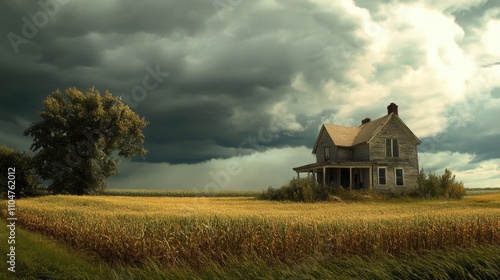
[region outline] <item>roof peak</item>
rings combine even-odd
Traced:
[[[351,147],[358,144],[369,141],[372,137],[394,114],[389,114],[391,115],[386,115],[377,119],[363,124],[359,126],[345,126],[333,124],[323,124],[324,128],[330,137],[337,146]]]
[[[362,124],[358,126],[352,125],[341,125],[330,123],[323,123],[323,125],[329,125],[341,127],[345,127],[360,128],[367,125],[370,125],[383,119],[389,118],[389,117],[393,115],[392,114],[386,115],[374,120],[370,120],[369,122],[363,123]]]

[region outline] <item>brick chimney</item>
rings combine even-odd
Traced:
[[[394,103],[392,103],[387,107],[388,115],[392,113],[393,113],[398,116],[399,116],[398,113],[398,106]]]
[[[371,119],[370,118],[366,118],[362,120],[362,125],[367,123],[371,121]]]

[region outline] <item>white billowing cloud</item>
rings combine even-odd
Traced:
[[[438,152],[419,152],[419,163],[420,167],[427,171],[425,172],[431,171],[442,172],[446,168],[447,168],[453,171],[458,169],[463,170],[474,159],[474,155],[465,153],[452,152],[448,151],[442,151]]]
[[[493,160],[489,160],[481,162],[476,164],[472,167],[466,170],[462,171],[454,172],[456,176],[457,180],[464,182],[465,187],[470,188],[496,188],[500,187],[500,160],[497,159]]]
[[[418,50],[419,48],[425,53],[425,60],[420,61],[417,69],[409,69],[388,85],[389,89],[401,95],[412,103],[407,110],[412,112],[411,117],[407,121],[418,136],[423,137],[429,136],[444,130],[448,124],[445,115],[448,106],[463,99],[466,91],[466,83],[474,74],[476,66],[470,57],[462,51],[458,43],[463,37],[463,30],[454,22],[453,18],[431,8],[418,5],[412,5],[401,10],[398,17],[390,17],[384,24],[391,36],[389,44],[394,46],[405,45],[404,42],[414,44],[413,49]],[[391,52],[399,52],[394,47]],[[411,56],[411,51],[405,54]]]
[[[405,121],[419,137],[423,138],[444,131],[449,125],[447,110],[454,104],[464,101],[468,91],[468,82],[476,75],[478,68],[471,55],[465,52],[459,45],[464,35],[462,28],[454,21],[453,17],[440,11],[436,7],[420,3],[409,5],[392,4],[382,8],[381,20],[375,22],[366,10],[350,6],[352,1],[346,1],[342,4],[329,4],[328,7],[341,5],[347,15],[362,22],[355,34],[368,45],[362,47],[352,46],[347,51],[345,80],[341,82],[331,79],[325,79],[319,84],[309,84],[301,72],[290,82],[294,92],[280,106],[286,107],[289,112],[298,112],[309,115],[334,108],[337,112],[332,115],[322,117],[324,121],[347,125],[357,125],[360,112],[373,112],[373,108],[378,108],[379,114],[370,117],[375,118],[380,116],[390,102],[395,102],[400,105],[400,115],[405,115]],[[481,1],[466,1],[469,6],[477,5]],[[338,48],[322,50],[328,52],[339,52]],[[445,7],[453,7],[454,3],[449,2]]]
[[[486,47],[487,52],[491,54],[491,55],[500,56],[500,20],[495,20],[491,19],[486,25],[486,28],[483,39],[483,43]]]
[[[110,188],[136,189],[201,190],[214,190],[241,189],[258,190],[265,189],[269,186],[278,187],[295,176],[292,167],[310,163],[314,160],[309,148],[301,147],[275,149],[227,159],[214,159],[206,162],[195,164],[182,164],[172,165],[165,163],[145,163],[125,161],[120,165],[119,169],[123,175],[111,177],[109,184]]]
[[[419,165],[424,168],[425,172],[434,172],[439,175],[443,174],[445,168],[446,168],[452,171],[458,181],[462,181],[467,188],[483,188],[500,187],[500,160],[495,159],[479,162],[472,162],[474,158],[473,154],[453,152],[445,151],[434,153],[419,153]]]
[[[304,127],[300,123],[296,121],[296,115],[292,114],[286,106],[286,102],[282,101],[284,102],[279,102],[273,105],[269,112],[272,117],[271,118],[269,126],[269,130],[273,132],[285,131],[290,132],[296,132],[303,131]]]
[[[477,120],[476,112],[484,110],[485,108],[500,108],[497,99],[492,98],[491,91],[495,88],[500,87],[500,65],[498,65],[500,58],[500,24],[498,18],[500,15],[500,8],[490,10],[485,13],[478,27],[471,30],[470,37],[477,38],[474,40],[469,40],[463,48],[473,60],[478,64],[472,77],[467,80],[466,98],[459,103],[452,107],[448,115],[450,125],[453,127],[461,127],[472,121]]]
[[[500,60],[500,52],[498,47],[500,43],[500,35],[499,31],[500,25],[500,8],[487,10],[479,22],[476,23],[479,25],[469,29],[469,36],[470,38],[464,48],[480,65],[485,66],[493,64]]]
[[[462,127],[471,122],[477,119],[477,112],[485,109],[486,108],[491,108],[493,112],[496,108],[500,108],[498,100],[491,97],[491,92],[493,88],[500,87],[500,67],[489,67],[480,69],[475,74],[467,83],[466,99],[449,108],[448,117],[448,123],[450,128],[458,127]]]

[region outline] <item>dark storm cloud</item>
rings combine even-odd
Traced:
[[[189,102],[197,97],[171,105],[171,108],[151,114],[155,109],[144,108],[144,113],[152,124],[144,130],[147,140],[146,147],[156,152],[146,156],[147,161],[155,162],[167,160],[171,163],[192,163],[212,158],[236,156],[241,155],[271,147],[281,147],[295,144],[300,145],[304,143],[299,141],[302,137],[295,137],[298,135],[288,135],[281,131],[271,131],[269,124],[273,122],[273,117],[266,113],[261,102],[274,104],[276,96],[268,95],[260,97],[252,97],[251,92],[247,96],[247,100],[240,98],[234,98],[230,95]],[[246,114],[240,118],[238,114]],[[158,97],[151,97],[152,100]]]
[[[193,0],[177,1],[173,0],[167,1],[156,0],[140,1],[127,0],[119,1],[88,1],[66,0],[30,1],[12,1],[8,0],[3,3],[4,16],[2,22],[7,23],[11,30],[20,30],[23,23],[21,18],[26,15],[29,19],[39,11],[46,11],[51,20],[45,28],[63,37],[80,37],[92,33],[103,33],[108,34],[112,33],[129,34],[144,32],[167,36],[173,32],[182,32],[188,35],[193,35],[204,27],[204,23],[207,18],[213,17],[214,11],[212,3]],[[48,3],[40,6],[39,2]]]
[[[252,22],[239,21],[232,31],[233,35],[221,37],[222,42],[199,48],[200,52],[185,53],[183,62],[174,78],[166,82],[168,90],[152,93],[150,98],[141,105],[147,118],[149,113],[159,111],[148,118],[157,125],[146,129],[149,143],[162,148],[155,149],[157,154],[147,157],[148,162],[166,160],[173,163],[202,161],[214,157],[225,157],[239,155],[234,150],[248,138],[256,137],[258,131],[268,127],[272,117],[265,111],[284,98],[289,91],[290,81],[300,71],[305,72],[306,79],[314,85],[326,76],[330,78],[343,74],[335,68],[334,57],[326,57],[317,51],[328,44],[335,45],[336,41],[344,41],[348,36],[340,31],[337,40],[332,34],[332,24],[328,29],[321,29],[320,34],[308,31],[308,26],[317,26],[317,22],[322,22],[320,27],[328,26],[325,14],[318,16],[318,21],[305,18],[303,22],[292,16],[277,17],[269,11],[258,12],[252,15]],[[284,135],[270,142],[247,145],[250,150],[256,150],[261,147],[278,147],[290,144],[291,139],[303,139],[298,135]],[[282,30],[286,39],[280,42],[275,30]],[[198,143],[194,146],[187,144],[186,139],[197,139]],[[296,35],[289,25],[295,27],[302,25],[302,29]],[[344,28],[355,26],[353,22],[337,27]],[[180,151],[192,150],[194,154],[182,152],[175,152],[175,146]],[[238,119],[238,113],[245,115],[242,119]],[[340,20],[335,19],[333,25]]]
[[[375,65],[376,69],[376,73],[374,75],[374,80],[383,83],[389,83],[400,76],[403,73],[409,70],[417,70],[420,66],[422,61],[426,59],[426,55],[425,46],[418,45],[418,40],[415,39],[404,42],[395,42],[391,45],[391,49],[385,60]]]
[[[262,7],[253,2],[246,2],[225,12],[222,19],[211,2],[201,1],[61,1],[59,5],[53,0],[48,12],[35,1],[8,1],[1,3],[0,32],[5,35],[12,33],[29,40],[12,44],[12,36],[3,36],[0,49],[2,80],[0,102],[10,105],[3,109],[1,117],[6,120],[21,116],[32,121],[37,120],[34,112],[41,109],[41,101],[53,90],[75,86],[83,90],[93,86],[102,91],[109,89],[112,93],[130,97],[148,74],[147,67],[154,69],[158,67],[169,75],[137,102],[135,110],[152,123],[146,130],[146,146],[151,151],[146,161],[175,163],[186,162],[192,163],[220,157],[224,158],[265,148],[293,145],[309,144],[313,133],[307,129],[292,135],[283,131],[275,131],[272,140],[249,144],[238,150],[239,146],[269,127],[274,116],[269,113],[275,104],[284,100],[293,92],[289,85],[298,73],[302,73],[306,81],[315,86],[326,78],[341,80],[349,65],[344,54],[338,51],[355,46],[357,51],[363,51],[364,41],[351,33],[360,26],[358,20],[340,11],[324,11],[315,4],[302,2],[280,1],[281,7]],[[34,36],[26,37],[26,20],[33,24],[33,14],[48,13],[48,21],[38,26]]]
[[[500,98],[499,92],[500,88],[496,88],[491,93],[492,99],[487,102],[485,99],[476,103],[470,100],[466,103],[450,109],[451,113],[456,115],[456,119],[465,118],[462,122],[458,121],[448,129],[439,134],[432,137],[422,139],[423,143],[421,151],[426,152],[449,151],[453,152],[466,153],[474,155],[473,163],[500,158],[500,151],[499,147],[500,131],[498,124],[498,108],[492,104],[500,104]]]
[[[481,67],[486,68],[495,66],[500,65],[500,62],[492,62],[494,63],[490,63],[482,65],[481,66]]]
[[[500,87],[493,89],[491,93],[492,97],[497,98],[495,99],[500,99]]]
[[[135,111],[151,123],[145,130],[147,154],[145,160],[137,156],[124,172],[152,168],[148,180],[166,180],[168,176],[177,178],[173,185],[181,184],[196,171],[196,184],[203,186],[213,168],[224,169],[227,161],[251,162],[244,171],[247,177],[233,180],[247,184],[257,174],[265,173],[264,183],[283,170],[286,177],[291,172],[289,164],[305,164],[314,159],[310,153],[322,122],[357,125],[367,116],[373,119],[383,116],[388,102],[398,102],[402,119],[418,131],[423,142],[435,141],[429,154],[436,155],[450,151],[458,158],[474,154],[474,161],[500,158],[496,144],[500,136],[496,121],[500,94],[495,79],[498,56],[484,46],[486,23],[495,16],[496,1],[433,1],[429,0],[375,1],[362,0],[348,1],[303,0],[219,1],[228,5],[216,7],[213,1],[191,0],[140,1],[126,0],[103,1],[61,0],[23,1],[0,1],[0,143],[26,150],[32,141],[21,133],[32,122],[38,120],[36,112],[42,108],[42,100],[54,90],[75,86],[81,90],[94,86],[101,92],[107,90],[122,97]],[[468,106],[461,104],[444,109],[438,104],[459,100],[461,95],[467,95],[473,88],[461,91],[461,82],[473,77],[461,74],[461,67],[478,67],[478,75],[486,75],[484,88],[489,96]],[[142,180],[142,170],[139,175],[124,174],[122,178]],[[438,131],[442,133],[434,137],[422,137]],[[427,27],[427,20],[437,28]]]
[[[464,45],[469,44],[473,44],[480,40],[477,35],[477,30],[483,23],[484,25],[485,18],[490,17],[489,15],[494,9],[498,8],[498,1],[494,0],[485,0],[476,5],[472,6],[465,9],[457,10],[451,14],[455,17],[455,21],[464,31],[464,37],[460,44]],[[496,18],[499,19],[498,15]]]
[[[275,148],[306,146],[311,149],[323,117],[337,113],[338,103],[348,101],[325,98],[324,81],[332,81],[348,90],[360,86],[346,77],[352,69],[365,66],[353,63],[356,57],[365,54],[373,38],[358,34],[365,29],[362,13],[382,21],[393,15],[383,15],[380,1],[355,1],[360,8],[354,12],[336,2],[330,6],[304,1],[276,1],[277,5],[265,4],[260,1],[247,1],[223,11],[217,10],[211,1],[76,1],[63,1],[47,16],[49,21],[37,27],[34,35],[13,47],[11,32],[24,38],[27,21],[33,23],[32,15],[45,11],[38,1],[9,1],[0,2],[0,101],[2,105],[0,120],[7,124],[1,141],[13,145],[17,136],[25,149],[27,139],[18,133],[23,130],[18,120],[37,121],[35,112],[41,109],[41,101],[53,90],[75,86],[82,90],[94,86],[101,91],[107,90],[130,99],[134,110],[151,122],[145,130],[146,146],[150,151],[145,160],[149,162],[192,163],[202,162],[215,158],[227,158]],[[417,70],[426,59],[426,47],[418,44],[418,39],[398,41],[395,37],[384,59],[373,64],[375,71],[361,78],[383,84],[401,78],[406,71]],[[473,140],[491,148],[495,134],[461,141],[458,132],[448,131],[451,141],[439,148],[466,152],[475,149],[467,144]],[[456,21],[463,26],[474,26],[492,4],[488,2],[456,13]],[[385,113],[379,108],[365,108],[354,111],[355,125],[365,117],[378,118]],[[299,76],[303,78],[306,90],[297,90],[292,84]],[[294,118],[282,121],[278,127],[272,125],[276,118],[284,118],[290,112]],[[489,123],[480,128],[470,124],[467,128],[478,132],[493,124]],[[153,89],[145,89],[144,81],[149,76],[148,82],[156,84]],[[404,96],[406,88],[387,89]],[[151,70],[169,74],[153,78]],[[289,124],[295,121],[301,127],[293,129]],[[486,148],[477,155],[488,157]],[[281,113],[277,108],[281,103],[286,110]],[[318,103],[302,104],[309,99]],[[138,96],[137,88],[145,90]],[[53,0],[42,3],[60,3]],[[139,156],[135,161],[143,161]]]
[[[36,45],[37,51],[41,53],[38,63],[40,63],[52,65],[64,70],[65,69],[80,67],[90,67],[99,66],[101,59],[101,54],[97,47],[85,38],[80,37],[76,38],[53,38],[51,45],[42,45],[39,43]]]
[[[473,28],[477,28],[479,26],[483,23],[483,18],[487,12],[493,9],[498,7],[498,2],[494,0],[485,0],[476,5],[472,6],[465,9],[458,10],[453,13],[456,22],[468,31],[472,31]]]
[[[479,124],[470,124],[460,128],[451,129],[435,136],[439,139],[446,139],[445,141],[434,144],[430,144],[427,146],[427,143],[435,143],[432,139],[426,138],[422,139],[424,149],[420,149],[424,152],[449,151],[453,152],[466,153],[474,155],[474,159],[470,163],[475,163],[485,161],[491,159],[496,159],[500,158],[500,151],[498,148],[498,139],[500,139],[500,131],[491,131],[491,127],[485,127]],[[471,132],[464,136],[463,134],[463,130]],[[468,165],[461,168],[467,169]],[[427,147],[432,147],[431,150]]]
[[[182,91],[199,93],[208,92],[238,96],[245,99],[249,91],[254,91],[257,87],[261,87],[271,89],[275,89],[280,86],[289,85],[291,76],[296,70],[292,68],[290,61],[290,55],[285,44],[276,43],[275,39],[271,38],[265,39],[253,38],[246,41],[242,41],[230,42],[226,45],[219,45],[201,51],[205,52],[196,64],[191,65],[187,64],[186,67],[194,68],[184,72],[178,81],[172,81],[178,84],[178,90]]]
[[[53,75],[52,68],[46,65],[34,64],[29,57],[21,57],[17,60],[7,55],[0,48],[0,56],[1,60],[0,67],[0,102],[3,106],[0,112],[0,118],[5,119],[12,119],[17,116],[22,116],[26,118],[33,118],[36,111],[40,109],[41,101],[40,97],[53,91],[59,84],[59,79]]]

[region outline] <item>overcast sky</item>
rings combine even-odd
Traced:
[[[208,189],[262,189],[283,184],[294,176],[292,167],[314,162],[312,148],[322,122],[358,126],[364,117],[378,118],[386,114],[386,106],[392,102],[399,104],[399,116],[423,142],[419,147],[420,166],[429,171],[441,172],[445,168],[450,168],[467,187],[500,187],[500,7],[497,0],[406,0],[402,1],[258,0],[173,0],[155,1],[113,0],[107,1],[51,0],[29,1],[8,0],[0,2],[0,144],[28,152],[32,139],[23,136],[24,128],[38,120],[36,112],[42,108],[42,100],[53,91],[75,86],[82,90],[92,87],[118,95],[151,124],[145,129],[147,154],[145,159],[123,160],[119,168],[121,173],[110,180],[111,188]]]

